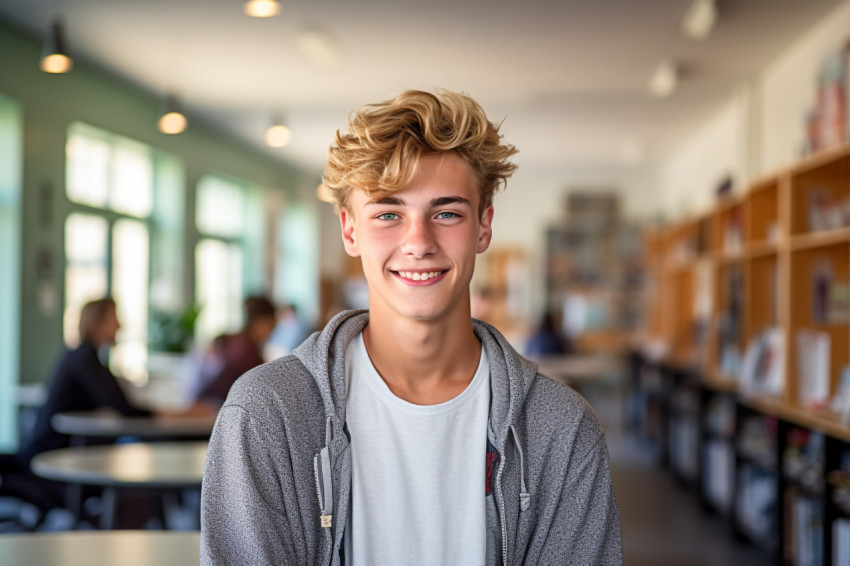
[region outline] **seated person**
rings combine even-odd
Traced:
[[[531,359],[539,359],[546,356],[550,356],[567,354],[570,350],[566,341],[557,331],[558,325],[555,321],[555,317],[551,312],[547,312],[543,316],[537,329],[527,342],[525,348],[525,355]]]
[[[50,509],[61,504],[61,497],[52,482],[46,482],[30,473],[30,461],[37,453],[69,446],[70,437],[55,431],[51,425],[52,417],[59,412],[72,411],[83,411],[107,407],[127,416],[147,416],[152,412],[133,406],[127,400],[116,379],[97,357],[100,347],[114,343],[117,331],[120,327],[114,302],[110,297],[86,303],[81,312],[79,327],[81,342],[77,348],[64,354],[55,369],[49,383],[47,400],[39,410],[31,439],[12,457],[0,458],[0,492],[13,495],[34,504],[44,513]]]
[[[68,446],[70,437],[52,430],[51,419],[56,413],[70,411],[86,411],[102,408],[109,408],[125,416],[152,416],[152,411],[134,406],[128,401],[115,377],[100,361],[98,353],[101,348],[114,343],[120,324],[117,317],[115,301],[109,297],[87,303],[81,311],[79,327],[81,343],[77,348],[64,354],[56,367],[49,383],[47,400],[39,410],[31,441],[18,452],[18,461],[27,468],[32,456],[44,451]]]
[[[301,320],[298,313],[295,305],[291,303],[283,304],[278,310],[276,325],[273,332],[270,337],[266,346],[266,359],[274,359],[291,353],[309,334],[308,330]]]
[[[200,392],[198,399],[206,402],[223,403],[231,387],[238,377],[253,368],[264,363],[262,352],[263,347],[271,335],[276,325],[276,314],[274,306],[267,298],[260,296],[247,297],[244,303],[246,322],[242,330],[238,333],[225,338],[220,350],[221,366],[218,372]]]

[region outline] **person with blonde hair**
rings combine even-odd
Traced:
[[[235,383],[219,414],[207,457],[202,492],[201,564],[344,564],[357,566],[395,564],[622,564],[622,552],[618,510],[611,483],[604,432],[590,406],[573,390],[537,374],[537,367],[520,356],[494,327],[471,318],[469,289],[477,255],[487,250],[492,236],[493,196],[517,168],[509,159],[516,153],[474,99],[460,93],[407,91],[392,99],[363,107],[349,116],[347,131],[337,132],[322,180],[337,204],[345,251],[361,260],[369,291],[369,310],[342,312],[291,354],[249,372]]]

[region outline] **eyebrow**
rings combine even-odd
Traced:
[[[467,199],[459,196],[446,196],[436,198],[430,201],[429,206],[431,208],[442,206],[449,204],[461,204],[471,206],[471,202]],[[369,205],[379,205],[400,206],[404,206],[405,204],[404,200],[397,197],[388,196],[375,201],[371,201],[366,204]]]

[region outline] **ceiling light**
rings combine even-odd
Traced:
[[[288,145],[291,139],[291,132],[289,128],[282,123],[282,120],[274,120],[272,125],[268,129],[265,134],[265,141],[268,146],[275,148],[282,148]]]
[[[64,34],[64,27],[61,20],[57,18],[52,22],[51,31],[46,38],[40,62],[40,67],[42,71],[53,74],[66,73],[72,69],[73,62],[68,54]]]
[[[298,47],[302,53],[310,62],[319,67],[330,68],[338,65],[342,58],[342,50],[338,43],[328,33],[315,29],[307,29],[300,32],[296,39]]]
[[[651,93],[655,96],[661,98],[671,95],[677,86],[677,71],[675,65],[670,62],[663,62],[656,70],[650,80],[648,87]]]
[[[244,13],[251,17],[260,18],[268,18],[273,17],[279,14],[281,8],[280,3],[276,0],[248,0],[243,6]]]
[[[701,40],[707,38],[713,29],[717,16],[717,9],[714,0],[694,0],[685,17],[682,24],[683,31],[687,37],[697,40]]]
[[[187,123],[187,119],[180,109],[177,101],[174,96],[167,96],[158,123],[158,128],[161,133],[173,135],[182,133],[186,129]]]

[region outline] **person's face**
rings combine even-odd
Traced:
[[[116,310],[114,307],[110,307],[105,314],[99,328],[100,344],[114,344],[116,341],[116,335],[121,326],[118,320]]]
[[[354,190],[350,196],[348,208],[340,211],[343,241],[348,254],[361,259],[369,290],[369,305],[371,313],[389,314],[424,321],[438,320],[462,309],[467,317],[469,312],[469,286],[474,270],[475,256],[488,248],[492,234],[493,207],[489,205],[482,215],[478,215],[480,195],[472,171],[464,160],[452,152],[425,156],[420,159],[417,172],[409,186],[375,202],[361,191]]]

